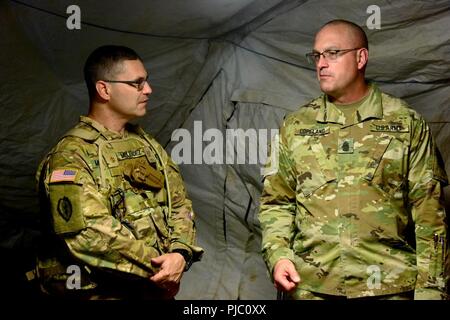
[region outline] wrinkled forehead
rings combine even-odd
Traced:
[[[322,28],[316,35],[314,45],[314,50],[321,51],[329,49],[344,49],[353,48],[359,46],[357,37],[352,30],[348,27],[344,25],[330,25]]]

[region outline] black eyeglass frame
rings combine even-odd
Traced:
[[[320,55],[324,57],[324,59],[333,61],[343,54],[356,50],[363,49],[363,47],[357,47],[359,48],[341,49],[328,49],[321,52],[315,51],[308,53],[305,55],[308,61],[312,63],[318,63],[320,59]],[[334,58],[329,59],[332,55]]]
[[[139,91],[142,91],[145,85],[145,83],[148,83],[148,75],[146,78],[135,80],[114,80],[102,79],[101,81],[107,82],[110,83],[124,83],[134,87]]]

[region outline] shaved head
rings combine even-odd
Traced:
[[[350,103],[356,101],[362,97],[367,93],[367,84],[365,80],[365,71],[368,60],[368,41],[365,33],[363,29],[357,25],[349,21],[343,20],[333,20],[323,25],[316,35],[313,50],[317,58],[315,62],[316,70],[321,90],[338,103]]]
[[[333,20],[323,25],[319,32],[327,28],[332,27],[339,27],[345,30],[347,36],[352,43],[354,47],[364,48],[368,49],[368,40],[366,35],[364,31],[361,27],[354,23],[346,20]]]

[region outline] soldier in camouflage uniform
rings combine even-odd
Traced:
[[[162,299],[173,298],[178,291],[181,277],[191,264],[199,259],[204,251],[195,245],[194,213],[177,166],[158,143],[139,126],[129,124],[128,120],[145,115],[148,97],[152,91],[147,81],[147,73],[139,56],[131,49],[119,46],[104,46],[95,50],[86,61],[84,72],[90,96],[90,107],[88,116],[82,116],[79,123],[65,135],[43,160],[37,172],[37,177],[42,209],[43,236],[38,256],[37,272],[42,290],[48,294],[90,299],[111,299],[136,298]]]
[[[378,299],[445,299],[448,278],[447,229],[442,187],[449,183],[440,157],[434,144],[430,130],[423,118],[403,101],[380,91],[376,85],[367,83],[363,77],[368,59],[368,47],[366,35],[360,27],[348,21],[336,20],[324,25],[316,36],[313,53],[308,54],[315,64],[321,89],[325,93],[286,117],[280,131],[278,171],[268,173],[265,177],[259,217],[263,229],[262,244],[263,256],[276,288],[288,293],[288,297],[294,299],[339,299],[371,297]]]

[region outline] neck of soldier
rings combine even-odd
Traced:
[[[328,96],[330,101],[337,105],[348,104],[354,103],[360,100],[366,96],[369,90],[369,86],[363,77],[354,82],[348,87],[343,90],[342,92],[333,94],[334,93],[328,94]]]
[[[129,119],[119,115],[106,105],[101,103],[97,103],[93,102],[90,106],[89,112],[87,116],[92,119],[96,121],[102,125],[109,130],[122,134],[124,133],[125,127]]]

